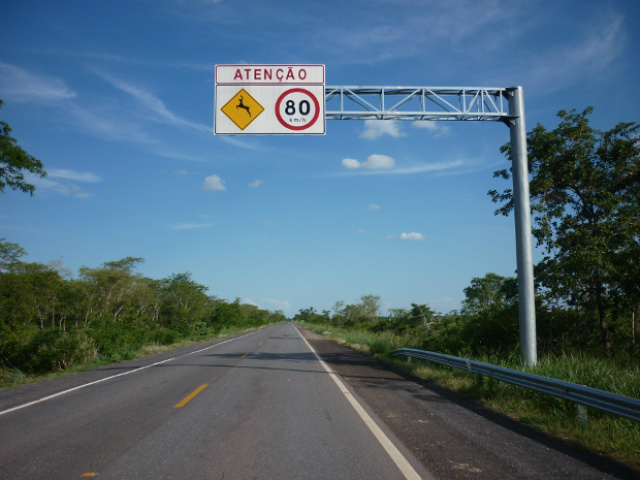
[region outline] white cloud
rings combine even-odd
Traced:
[[[250,188],[256,188],[262,184],[264,183],[264,181],[259,179],[258,179],[253,182],[252,181],[249,185]]]
[[[411,232],[409,233],[403,233],[399,236],[387,235],[388,240],[389,239],[397,239],[403,241],[422,241],[426,238],[423,234],[415,232]]]
[[[257,307],[258,306],[257,303],[250,298],[245,298],[242,300],[243,304],[252,305]]]
[[[173,175],[185,176],[190,174],[189,173],[187,170],[181,169],[183,170],[178,170],[173,172]]]
[[[419,233],[415,232],[410,232],[412,233],[402,233],[400,236],[400,240],[413,241],[421,241],[425,240],[425,236]]]
[[[354,159],[348,158],[346,158],[342,160],[342,164],[345,168],[352,169],[356,169],[360,168],[361,165],[359,161]]]
[[[220,191],[225,191],[226,187],[224,186],[223,181],[219,176],[215,175],[207,176],[202,185],[202,189],[206,191],[213,191],[211,192]]]
[[[407,136],[400,130],[398,121],[386,120],[365,120],[364,125],[364,129],[360,136],[362,138],[370,140],[376,139],[382,136],[387,135],[396,138]]]
[[[368,209],[371,210],[379,210],[381,207],[379,205],[375,204],[369,204]]]
[[[60,79],[35,74],[27,71],[19,67],[0,62],[0,97],[6,100],[11,100],[19,102],[36,101],[57,101],[75,98],[78,95],[73,91]]]
[[[368,157],[366,161],[360,162],[354,159],[348,158],[343,159],[342,162],[343,167],[350,169],[384,170],[392,169],[395,165],[395,160],[391,157],[379,154],[373,154]]]
[[[378,154],[374,154],[369,156],[365,162],[363,162],[362,167],[368,169],[376,170],[383,169],[392,169],[395,165],[395,160],[391,157],[384,155]]]

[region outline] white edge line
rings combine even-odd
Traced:
[[[142,370],[158,365],[169,362],[181,357],[201,352],[245,337],[256,332],[252,332],[241,336],[232,338],[198,350],[147,365],[125,372],[107,377],[88,383],[84,384],[44,397],[0,412],[0,415],[2,415],[25,408],[66,394],[77,390],[103,382],[109,380],[126,375],[139,372]]]
[[[398,449],[380,428],[347,388],[337,374],[322,360],[318,354],[295,326],[294,327],[299,335],[316,357],[319,362],[335,383],[357,413],[388,454],[407,480],[421,480],[421,478],[411,465]]]

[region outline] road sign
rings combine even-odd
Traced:
[[[318,99],[307,89],[299,88],[293,88],[287,90],[279,96],[275,106],[275,113],[278,120],[285,128],[296,131],[302,131],[310,128],[317,122],[321,110]]]
[[[243,130],[263,112],[264,108],[244,89],[240,89],[229,101],[220,109],[237,127]]]
[[[325,134],[324,65],[216,65],[216,72],[214,134],[219,135],[302,134]]]

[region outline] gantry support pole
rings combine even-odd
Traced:
[[[512,163],[513,195],[515,221],[519,315],[519,327],[521,348],[521,361],[526,366],[533,366],[537,364],[537,352],[535,298],[532,252],[532,239],[529,182],[524,103],[522,87],[507,88],[509,111],[508,125],[510,129],[510,139]]]

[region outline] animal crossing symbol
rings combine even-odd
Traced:
[[[245,109],[250,117],[251,117],[250,107],[243,104],[243,95],[239,96],[239,102],[237,106],[236,104],[236,109],[240,108]]]
[[[245,89],[240,89],[220,110],[242,131],[264,111],[264,107],[253,98]]]

